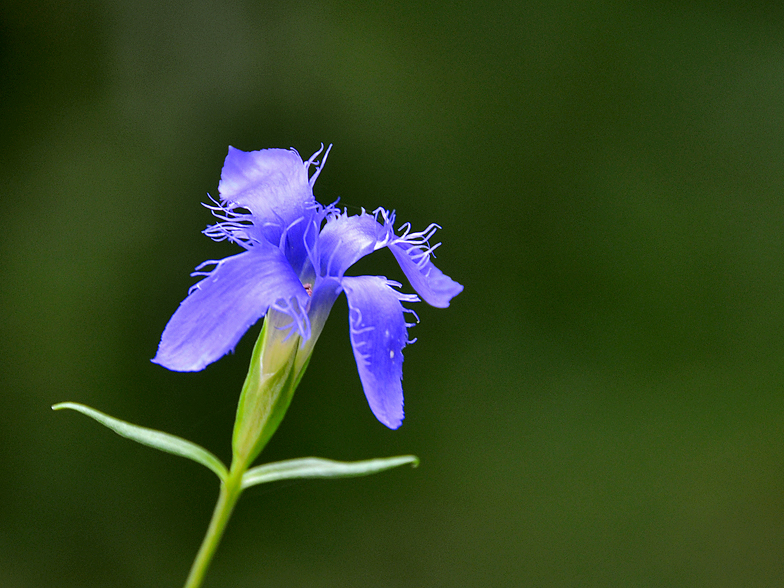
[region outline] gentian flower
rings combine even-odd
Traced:
[[[232,350],[245,332],[263,316],[287,338],[299,337],[299,366],[303,370],[335,300],[344,291],[349,305],[350,339],[364,391],[372,411],[379,421],[395,430],[403,420],[402,349],[410,343],[405,313],[415,314],[401,304],[422,301],[443,309],[464,288],[437,269],[429,259],[437,246],[429,243],[438,226],[433,223],[422,232],[413,232],[408,222],[394,232],[395,213],[384,209],[352,215],[333,204],[322,206],[313,197],[313,187],[329,152],[328,148],[321,163],[316,160],[324,146],[305,162],[295,150],[273,149],[245,152],[229,146],[219,185],[220,200],[208,206],[219,221],[203,232],[216,241],[229,240],[242,246],[243,252],[199,265],[193,275],[205,276],[193,288],[166,325],[154,362],[174,371],[199,371]],[[363,256],[385,247],[391,251],[418,296],[399,292],[400,284],[379,276],[346,276],[346,271]]]

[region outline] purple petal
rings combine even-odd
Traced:
[[[305,215],[305,210],[315,202],[308,179],[308,166],[295,150],[274,149],[246,152],[230,147],[221,174],[219,189],[222,200],[229,202],[238,207],[247,208],[254,216],[254,225],[260,228],[269,241],[276,244],[282,233],[290,224]]]
[[[298,308],[305,308],[308,302],[308,295],[279,249],[269,246],[255,246],[251,250],[221,260],[212,272],[194,287],[171,318],[163,333],[156,357],[152,361],[174,371],[199,371],[232,350],[241,337],[271,306],[293,315],[296,323],[308,325],[306,319],[298,315]]]
[[[463,286],[448,277],[432,264],[429,258],[429,253],[410,243],[400,242],[389,245],[389,247],[412,286],[425,302],[435,307],[442,308],[448,307],[451,299],[463,290]]]
[[[389,286],[394,283],[377,276],[344,277],[342,284],[348,300],[350,323],[350,337],[362,385],[371,409],[380,422],[394,430],[401,425],[403,417],[402,365],[403,361],[402,350],[408,342],[408,338],[403,306],[400,301],[417,301],[416,297],[403,295]]]
[[[340,276],[353,264],[366,255],[387,245],[392,235],[391,226],[382,225],[373,216],[363,212],[361,215],[352,216],[342,215],[330,219],[321,231],[318,241],[318,254],[320,261],[320,268],[321,275]]]
[[[463,286],[454,281],[434,266],[430,260],[430,254],[432,250],[427,241],[437,227],[433,225],[424,232],[407,234],[403,237],[395,236],[392,225],[394,215],[379,208],[384,224],[379,223],[376,216],[365,213],[355,216],[344,215],[331,219],[322,230],[318,240],[318,256],[320,260],[321,275],[340,276],[352,265],[367,254],[384,247],[389,247],[412,286],[425,302],[435,307],[443,308],[448,307],[451,299],[463,290]]]

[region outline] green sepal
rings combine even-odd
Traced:
[[[365,476],[408,464],[416,468],[419,464],[418,457],[410,455],[381,458],[351,462],[343,462],[311,457],[288,460],[270,463],[255,467],[245,472],[242,478],[242,489],[264,483],[288,479],[307,478],[339,478]]]
[[[122,436],[147,446],[175,455],[185,457],[203,465],[215,473],[222,482],[226,480],[228,473],[227,469],[221,461],[212,453],[196,444],[176,436],[156,430],[132,424],[112,417],[82,404],[70,402],[63,402],[52,406],[52,410],[71,409],[88,416]]]
[[[309,358],[305,360],[305,366],[298,371],[294,369],[301,341],[298,335],[287,336],[286,332],[277,326],[276,321],[291,320],[286,316],[271,310],[266,317],[253,351],[248,373],[240,395],[232,439],[233,460],[232,467],[247,468],[257,457],[274,433],[282,420],[291,402],[295,390],[306,368]]]

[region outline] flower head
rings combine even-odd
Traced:
[[[398,428],[403,420],[402,348],[409,344],[407,314],[416,315],[400,303],[424,301],[442,309],[464,288],[437,269],[430,260],[436,246],[429,243],[438,226],[433,224],[420,232],[414,232],[408,223],[394,231],[395,213],[384,209],[352,215],[332,204],[323,207],[313,196],[313,187],[329,152],[328,148],[321,163],[316,160],[323,148],[305,162],[295,150],[269,149],[245,153],[230,146],[219,184],[220,200],[208,206],[219,221],[204,231],[210,238],[238,243],[244,251],[226,258],[202,263],[193,274],[205,277],[194,285],[165,328],[154,362],[176,371],[199,371],[232,350],[248,328],[265,315],[280,331],[300,339],[298,366],[304,367],[338,294],[345,292],[349,306],[350,338],[364,391],[374,415],[389,428]],[[345,272],[362,257],[383,247],[390,249],[418,296],[399,292],[400,284],[379,276],[345,276]]]

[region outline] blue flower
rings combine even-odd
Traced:
[[[219,221],[203,232],[216,241],[227,240],[239,244],[244,251],[224,259],[204,261],[193,275],[205,276],[190,291],[165,328],[154,362],[174,371],[199,371],[232,350],[247,329],[265,315],[277,328],[301,339],[300,348],[308,356],[339,293],[345,292],[349,306],[350,336],[360,378],[371,409],[380,422],[393,429],[399,427],[403,419],[402,350],[409,342],[405,313],[414,313],[400,302],[417,302],[421,299],[433,306],[443,308],[464,288],[437,269],[429,259],[436,246],[428,243],[439,226],[432,224],[422,232],[413,232],[408,222],[394,232],[394,212],[379,208],[373,213],[350,215],[333,204],[324,206],[315,201],[312,190],[329,152],[328,148],[321,164],[316,160],[323,148],[305,162],[295,150],[269,149],[247,153],[229,146],[219,185],[220,201],[208,206]],[[418,296],[399,293],[400,284],[379,276],[348,276],[344,273],[362,257],[383,247],[390,249]]]

